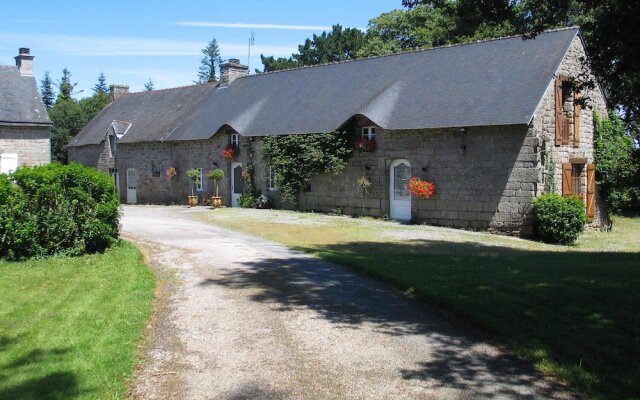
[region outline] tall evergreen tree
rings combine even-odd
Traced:
[[[148,81],[144,85],[144,91],[153,91],[155,88],[154,83],[150,77]]]
[[[97,83],[94,86],[92,90],[93,90],[94,94],[103,93],[107,93],[108,91],[108,87],[107,87],[105,74],[102,72],[100,72]]]
[[[46,108],[49,109],[53,106],[55,99],[55,93],[53,89],[53,82],[48,71],[44,75],[43,79],[41,80],[40,89],[42,100]]]
[[[206,47],[202,49],[203,56],[199,70],[197,83],[203,83],[212,82],[217,80],[217,71],[222,60],[220,54],[219,47],[215,38],[213,38]]]
[[[71,83],[71,72],[66,68],[63,69],[63,74],[57,85],[59,90],[58,98],[57,98],[56,102],[62,100],[66,100],[70,99],[74,89],[77,83]]]

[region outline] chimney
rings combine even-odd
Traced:
[[[20,75],[25,76],[33,76],[33,70],[32,66],[34,57],[30,55],[30,48],[19,48],[19,55],[15,57],[16,65],[19,69]]]
[[[248,75],[248,66],[241,64],[239,59],[235,59],[231,58],[225,63],[220,64],[220,74],[221,72],[220,86],[227,86],[231,84],[236,78]]]
[[[112,84],[114,85],[110,85],[110,101],[112,102],[123,96],[128,94],[129,92],[129,86],[127,85],[120,85]]]

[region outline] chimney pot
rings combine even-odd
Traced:
[[[19,49],[19,54],[28,54],[26,55],[30,54],[30,49],[28,48],[24,48],[24,47]]]
[[[19,55],[15,57],[16,62],[16,66],[18,67],[20,75],[25,76],[33,76],[33,62],[34,56],[30,55],[30,51],[29,48],[19,48]]]

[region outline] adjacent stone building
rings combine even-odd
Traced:
[[[31,166],[44,164],[50,162],[50,132],[52,124],[40,96],[32,67],[34,56],[30,55],[29,48],[21,48],[16,58],[16,66],[0,66],[0,173],[9,173],[21,166]]]
[[[327,211],[338,209],[347,214],[361,214],[463,228],[488,230],[526,235],[531,232],[531,201],[546,190],[583,197],[589,216],[597,221],[593,157],[593,109],[603,114],[607,111],[600,87],[573,94],[570,83],[580,75],[589,74],[582,38],[577,27],[539,34],[534,41],[513,37],[250,76],[236,59],[224,65],[222,83],[202,85],[124,96],[102,111],[70,144],[70,159],[106,170],[126,172],[126,179],[118,181],[123,203],[185,203],[191,186],[184,172],[197,167],[205,173],[221,167],[227,176],[220,186],[224,204],[235,206],[244,187],[241,173],[251,166],[259,190],[272,196],[281,208],[273,170],[262,160],[261,141],[264,136],[302,134],[344,130],[376,143],[372,151],[355,152],[343,174],[317,176],[299,197],[300,209]],[[406,189],[409,178],[414,176],[436,182],[437,194],[428,200],[412,198]],[[373,185],[362,209],[357,178],[367,176]],[[200,195],[216,191],[206,179],[198,190]],[[224,158],[221,151],[230,146],[237,150],[231,159]],[[180,173],[171,180],[163,174],[173,165]],[[107,151],[117,145],[117,154]]]

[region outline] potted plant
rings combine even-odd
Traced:
[[[221,180],[224,179],[224,171],[221,169],[215,169],[205,176],[214,183],[216,187],[216,192],[215,196],[212,196],[212,204],[214,208],[221,208],[221,197],[219,197],[218,189],[218,185]]]
[[[412,196],[423,199],[429,199],[434,195],[436,191],[436,187],[433,181],[429,181],[423,180],[417,177],[413,177],[409,179],[408,189]]]
[[[191,168],[193,169],[188,170],[186,174],[192,181],[191,194],[188,198],[189,206],[194,207],[198,205],[198,197],[194,195],[194,190],[200,183],[200,170],[195,168]]]
[[[172,166],[169,166],[165,172],[165,176],[169,179],[170,195],[171,204],[173,204],[174,199],[173,198],[173,189],[172,180],[178,175],[178,171],[176,167]]]
[[[239,150],[237,146],[233,144],[228,144],[221,152],[222,157],[223,157],[228,160],[229,160],[233,159],[238,153],[238,149]]]

